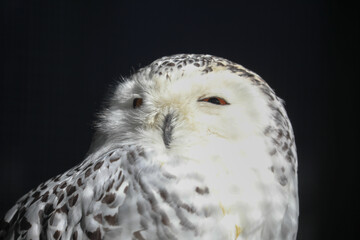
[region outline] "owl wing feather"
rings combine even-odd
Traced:
[[[111,232],[112,230],[120,232],[118,211],[125,201],[129,184],[126,178],[127,172],[123,165],[135,160],[142,152],[137,148],[133,147],[132,149],[126,148],[117,148],[99,156],[91,155],[86,158],[82,163],[66,172],[51,179],[32,190],[21,198],[7,213],[5,217],[1,222],[0,235],[0,239],[82,239],[85,234],[90,239],[102,239],[105,233]]]

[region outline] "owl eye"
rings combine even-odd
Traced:
[[[143,101],[143,99],[141,98],[135,98],[133,101],[133,107],[134,109],[140,107],[142,105]]]
[[[225,100],[223,98],[217,97],[210,97],[208,98],[204,98],[197,101],[206,102],[207,102],[218,105],[229,105],[229,103]]]

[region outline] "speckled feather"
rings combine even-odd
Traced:
[[[97,132],[87,158],[79,165],[39,186],[21,198],[1,222],[0,239],[202,239],[296,239],[297,221],[299,212],[297,190],[297,158],[293,131],[282,102],[264,80],[242,66],[225,59],[209,55],[181,54],[159,59],[134,74],[118,87],[110,101],[110,105],[101,113]],[[222,93],[226,95],[230,91],[242,96],[221,109],[214,105],[203,105],[199,100],[204,94],[211,94],[227,84],[231,84]],[[143,109],[131,109],[131,100],[140,96],[144,99]],[[220,112],[231,107],[238,111]],[[218,115],[222,121],[219,127],[217,121]],[[203,86],[208,82],[216,87]],[[221,80],[230,79],[221,86]],[[197,98],[188,98],[195,93]],[[177,101],[182,98],[190,101]],[[204,119],[210,121],[204,125]],[[178,81],[183,85],[175,85]]]

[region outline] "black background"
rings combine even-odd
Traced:
[[[245,66],[261,75],[286,102],[286,107],[294,128],[298,151],[299,167],[300,221],[298,239],[345,239],[357,230],[356,217],[359,203],[355,194],[358,190],[356,157],[352,154],[357,150],[358,118],[354,113],[358,110],[359,50],[359,22],[358,9],[341,1],[197,1],[192,2],[176,1],[157,2],[151,1],[32,1],[5,0],[1,2],[1,30],[0,129],[1,133],[0,172],[0,212],[1,216],[25,193],[47,179],[70,168],[82,160],[88,149],[93,131],[92,125],[107,93],[118,79],[162,56],[180,53],[207,53],[226,58]]]

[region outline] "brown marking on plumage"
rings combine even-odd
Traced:
[[[170,225],[170,221],[168,216],[164,213],[161,213],[161,221],[164,225],[169,226]]]
[[[167,202],[169,195],[167,191],[163,189],[161,190],[159,191],[161,192],[159,192],[162,199],[166,202]]]
[[[96,163],[93,169],[94,169],[94,171],[98,170],[103,164],[103,161],[99,161],[101,162]]]
[[[268,153],[272,156],[274,156],[277,152],[276,148],[275,148]]]
[[[76,190],[76,187],[72,185],[69,185],[66,189],[67,196],[71,196]]]
[[[63,182],[60,186],[61,189],[63,189],[67,186],[67,182]]]
[[[26,208],[25,207],[21,207],[19,211],[18,212],[18,219],[22,219],[24,216],[26,212]]]
[[[40,196],[38,195],[37,194],[35,198],[34,198],[30,204],[31,205],[40,199]]]
[[[57,210],[55,211],[51,214],[51,216],[49,220],[50,225],[53,225],[53,222],[56,214],[60,212],[59,209],[55,209]]]
[[[119,184],[116,188],[116,191],[118,191],[124,181],[124,177],[123,176]]]
[[[62,193],[60,197],[58,199],[57,205],[59,205],[62,201],[64,199],[64,195],[66,194]]]
[[[48,199],[49,195],[49,191],[47,191],[42,195],[41,200],[42,202],[46,202]]]
[[[37,191],[33,193],[32,196],[34,198],[36,198],[40,196],[40,191]]]
[[[127,153],[127,158],[129,162],[129,163],[133,164],[134,163],[136,159],[135,158],[136,156],[134,152],[132,151],[131,151]]]
[[[53,236],[55,239],[59,239],[60,237],[60,231],[59,230],[55,231],[55,233],[53,235]]]
[[[44,218],[44,211],[43,210],[39,210],[38,214],[40,225],[42,225]]]
[[[126,194],[128,190],[129,186],[127,186],[125,187],[123,192]]]
[[[103,198],[101,202],[104,203],[108,204],[112,203],[115,199],[115,194],[111,193],[109,194],[108,194]]]
[[[76,230],[75,230],[72,235],[72,240],[77,240],[78,236],[78,234]]]
[[[66,204],[66,203],[59,209],[57,209],[61,212],[64,212],[62,213],[68,214],[69,210]]]
[[[94,216],[94,220],[101,224],[102,224],[102,214],[98,213],[100,214],[98,214]]]
[[[86,233],[87,237],[91,240],[99,240],[103,239],[101,237],[101,233],[100,228],[98,228],[93,232],[86,231]]]
[[[106,192],[109,192],[113,186],[113,185],[115,181],[113,179],[110,184],[108,186],[106,190]]]
[[[100,195],[96,200],[96,201],[100,201],[103,197],[105,193],[103,192],[102,191]]]
[[[59,180],[61,176],[61,174],[57,175],[57,176],[53,178],[53,182],[55,182],[59,181]]]
[[[20,222],[20,231],[26,230],[30,229],[32,225],[31,224],[31,223],[27,221],[26,217],[23,217],[21,221]]]
[[[139,230],[135,232],[134,231],[133,235],[135,239],[140,240],[145,240],[141,234],[141,233],[139,232],[143,230]]]
[[[144,207],[142,203],[141,202],[137,202],[137,210],[140,215],[142,215],[144,212]]]
[[[85,178],[86,178],[90,176],[92,172],[91,168],[89,168],[85,173]]]
[[[203,188],[203,189],[199,187],[196,187],[195,190],[198,194],[203,195],[209,194],[209,190],[208,187]]]
[[[187,204],[183,203],[180,205],[178,206],[184,209],[188,212],[191,213],[195,213],[196,211],[195,207],[192,207]]]
[[[121,159],[120,158],[119,156],[118,158],[110,159],[111,164],[112,163]]]
[[[80,177],[77,181],[77,184],[79,187],[83,185],[82,180]]]
[[[44,209],[44,213],[45,215],[49,215],[54,211],[53,204],[51,203],[49,203],[45,205]]]
[[[53,187],[53,193],[56,194],[58,193],[57,188],[60,186],[58,185],[57,185]]]
[[[116,214],[112,216],[110,215],[104,216],[104,218],[109,224],[110,225],[114,226],[118,224],[117,220],[118,218],[118,214]]]
[[[78,199],[78,194],[77,194],[73,196],[68,200],[68,203],[71,208],[72,207],[75,205]]]
[[[26,198],[22,200],[21,202],[24,206],[25,205],[30,197],[29,194],[25,197]]]
[[[272,129],[272,127],[271,126],[267,126],[264,131],[264,135],[268,136],[267,135],[269,134]]]

